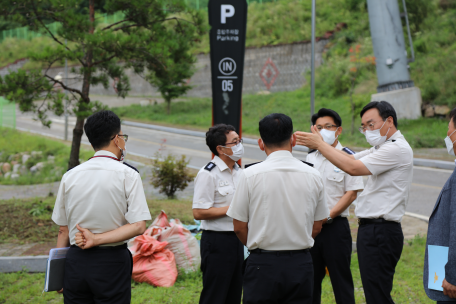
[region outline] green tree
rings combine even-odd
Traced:
[[[28,54],[29,60],[42,63],[43,69],[13,72],[0,79],[0,94],[19,104],[20,110],[35,112],[45,126],[51,126],[47,114],[51,111],[58,115],[62,115],[65,96],[56,86],[69,92],[67,99],[77,118],[73,134],[73,138],[68,168],[79,165],[79,153],[85,118],[102,108],[101,103],[90,100],[90,86],[100,84],[108,89],[109,79],[118,79],[117,92],[120,97],[125,97],[130,88],[129,80],[125,72],[128,68],[148,78],[160,79],[168,75],[164,70],[179,70],[178,65],[189,67],[195,60],[188,53],[205,30],[201,13],[187,7],[184,0],[107,0],[103,1],[87,0],[20,0],[14,1],[0,0],[0,17],[51,37],[55,43],[38,52]],[[50,68],[64,63],[65,59],[80,66],[71,69],[71,74],[76,75],[75,79],[60,79],[49,72]],[[109,14],[123,13],[122,20],[108,24],[103,24],[104,18],[99,18],[100,10]],[[61,23],[56,32],[51,31],[48,20]],[[175,61],[177,54],[185,54],[182,59]],[[75,80],[81,80],[83,85],[74,85]],[[180,72],[179,74],[189,78],[189,73]],[[174,84],[178,77],[173,73]]]
[[[170,114],[171,110],[171,101],[176,98],[185,94],[188,90],[192,88],[185,79],[190,79],[194,71],[193,69],[194,57],[189,53],[185,47],[182,47],[168,58],[167,67],[166,69],[157,70],[149,75],[148,79],[152,85],[156,86],[167,103],[167,114]],[[181,37],[177,37],[178,40]]]

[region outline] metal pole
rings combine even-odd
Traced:
[[[316,8],[316,0],[312,0],[312,12],[311,27],[312,25],[311,34],[311,110],[311,116],[314,114],[315,110],[315,57],[315,30]]]
[[[66,89],[65,91],[65,104],[64,108],[65,122],[65,129],[64,140],[67,141],[68,139],[68,104],[67,95],[68,93]],[[66,87],[68,84],[68,72],[67,59],[65,59],[65,76],[64,83]],[[67,45],[67,41],[65,38],[65,45]]]

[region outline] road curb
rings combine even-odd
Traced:
[[[46,271],[48,255],[41,255],[39,256],[34,256],[4,257],[0,257],[0,273],[6,273],[23,271],[25,268],[27,272],[44,272]]]
[[[123,125],[154,130],[171,133],[190,136],[199,137],[205,138],[205,132],[188,130],[176,128],[162,126],[149,124],[123,120],[122,123]],[[455,170],[455,163],[453,162],[437,160],[417,158],[413,158],[413,166],[418,166],[434,168],[449,170]],[[257,145],[257,140],[249,138],[243,138],[244,143],[252,145]],[[308,152],[308,148],[301,146],[294,146],[293,151]]]

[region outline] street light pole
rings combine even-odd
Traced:
[[[66,89],[65,91],[65,103],[64,107],[65,125],[65,129],[64,140],[67,141],[68,139],[68,104],[67,95],[68,93]],[[67,59],[65,59],[65,77],[64,82],[65,86],[68,86],[68,72]],[[67,41],[65,38],[65,45],[67,45]]]
[[[311,110],[311,116],[314,114],[315,110],[315,30],[316,8],[316,0],[312,0],[312,7],[311,28]]]

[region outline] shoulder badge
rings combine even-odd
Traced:
[[[246,169],[251,166],[261,163],[262,162],[255,162],[257,163],[245,164],[244,168]]]
[[[303,163],[311,167],[314,167],[314,164],[304,161],[302,161]]]
[[[356,154],[354,151],[346,147],[345,147],[341,150],[350,155],[352,155]]]
[[[138,169],[137,169],[131,165],[125,162],[123,162],[123,164],[129,167],[139,173]]]
[[[210,162],[203,168],[208,171],[212,171],[216,166],[216,164],[212,162]]]

